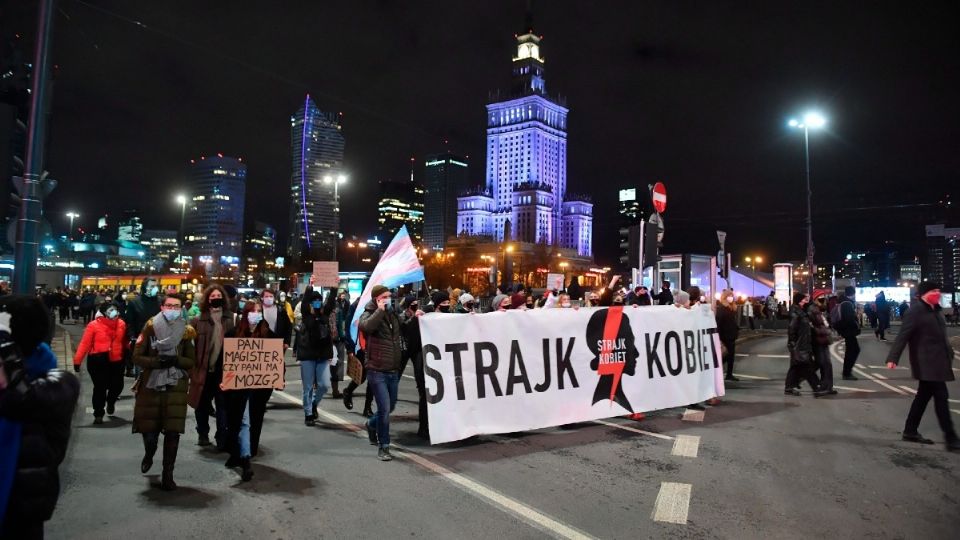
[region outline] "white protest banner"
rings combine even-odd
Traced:
[[[313,264],[312,285],[323,287],[338,287],[340,282],[338,261],[315,261]]]
[[[461,440],[474,435],[516,432],[686,405],[724,394],[721,350],[713,313],[708,306],[697,306],[690,310],[667,306],[506,311],[480,315],[428,314],[420,318],[431,444]]]
[[[225,338],[223,345],[223,376],[220,388],[224,391],[250,389],[284,388],[284,361],[283,340],[278,338]]]

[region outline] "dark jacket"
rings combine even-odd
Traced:
[[[187,405],[188,377],[179,378],[176,386],[161,393],[147,388],[147,382],[153,369],[159,369],[161,360],[156,350],[151,345],[151,339],[154,335],[153,321],[149,320],[136,344],[133,354],[133,363],[143,368],[135,398],[133,428],[133,433],[158,433],[162,431],[169,432],[184,433]],[[196,351],[194,343],[198,333],[188,324],[177,350],[177,358],[175,366],[188,372],[195,367]]]
[[[0,416],[22,423],[22,439],[8,507],[6,511],[6,519],[27,523],[49,521],[55,508],[60,489],[58,467],[64,459],[71,431],[70,425],[80,388],[77,378],[72,374],[57,370],[51,370],[44,376],[15,387],[9,387],[0,394]]]
[[[288,314],[284,302],[275,304],[277,316],[275,330],[271,330],[271,335],[275,338],[282,338],[285,345],[290,346],[293,326]]]
[[[668,289],[664,289],[657,295],[658,305],[673,305],[674,299],[672,292]]]
[[[897,364],[904,348],[909,344],[909,356],[912,374],[915,379],[923,381],[954,381],[955,377],[952,370],[954,351],[948,339],[946,331],[946,322],[939,305],[933,307],[921,300],[912,305],[903,320],[901,328],[888,355],[887,361]]]
[[[301,323],[298,329],[297,356],[299,360],[328,360],[333,358],[333,346],[336,335],[335,321],[330,320],[335,309],[336,301],[335,291],[331,290],[319,311],[315,312],[307,299],[303,300],[308,303],[301,305]]]
[[[809,315],[806,311],[797,305],[793,305],[790,311],[790,320],[788,328],[788,349],[791,353],[795,351],[808,353],[812,354],[813,350],[812,343],[812,327]]]
[[[736,311],[718,304],[716,310],[717,331],[721,342],[728,344],[735,342],[739,334],[739,327],[736,316]]]
[[[197,317],[190,320],[189,325],[196,331],[195,352],[195,363],[191,371],[188,395],[188,403],[195,408],[199,405],[207,374],[210,370],[209,359],[215,326],[211,318],[210,310],[203,312]],[[224,306],[221,316],[221,322],[223,329],[223,336],[217,336],[216,339],[221,339],[227,335],[234,335],[236,322],[235,316],[230,309]],[[222,357],[223,353],[222,348],[212,371],[222,370]]]
[[[136,340],[143,330],[146,323],[161,311],[159,296],[148,297],[146,293],[146,288],[147,280],[143,280],[140,289],[140,294],[133,300],[127,303],[123,318],[127,325],[127,332],[129,340]]]
[[[828,346],[830,343],[830,331],[822,312],[815,304],[809,308],[809,314],[812,326],[812,335],[813,345],[820,347]]]
[[[840,320],[835,329],[842,337],[847,338],[854,337],[860,334],[860,327],[857,321],[856,308],[853,301],[844,296],[840,296]]]
[[[359,320],[359,330],[363,333],[366,340],[366,369],[384,372],[396,371],[400,368],[402,352],[400,321],[395,313],[377,309],[376,300],[372,300],[365,306],[364,311]]]
[[[419,326],[419,318],[412,314],[404,313],[401,317],[401,332],[403,339],[404,353],[407,358],[413,358],[422,351],[422,343]]]

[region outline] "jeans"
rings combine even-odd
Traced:
[[[329,388],[330,384],[330,359],[312,360],[308,360],[300,359],[300,366],[302,385],[302,397],[304,412],[307,417],[312,416],[314,408],[318,406],[323,396]]]
[[[124,367],[122,362],[110,362],[107,353],[91,354],[87,356],[87,369],[93,383],[92,405],[95,417],[104,417],[106,404],[115,404],[118,399],[123,387],[123,371]]]
[[[945,381],[918,381],[918,390],[912,404],[905,424],[904,433],[911,435],[916,434],[921,420],[930,399],[933,398],[935,411],[941,428],[948,440],[953,440],[957,438],[950,414],[948,399],[948,391]]]
[[[832,364],[829,352],[828,346],[824,345],[814,345],[813,349],[815,358],[817,360],[820,370],[820,381],[822,390],[833,390],[833,375]]]
[[[860,348],[858,343],[857,336],[845,337],[845,349],[842,376],[852,376],[852,370],[856,362],[860,352]]]
[[[226,449],[233,458],[248,458],[257,455],[266,407],[272,393],[272,389],[250,389],[248,390],[232,390],[223,393],[224,406],[226,414]]]
[[[250,413],[249,400],[244,409],[241,425],[239,432],[239,436],[240,458],[249,458],[251,455],[250,430]]]
[[[225,448],[226,441],[221,440],[227,431],[226,409],[223,398],[223,393],[219,388],[222,378],[222,372],[217,371],[207,373],[199,404],[194,411],[197,424],[196,430],[200,436],[209,436],[210,428],[209,419],[214,410],[215,404],[216,439],[218,448]]]
[[[395,372],[387,372],[369,371],[367,378],[368,386],[373,391],[377,406],[376,414],[368,419],[368,426],[376,430],[381,448],[388,448],[390,443],[389,424],[389,416],[393,411],[396,405],[398,395],[399,373]]]

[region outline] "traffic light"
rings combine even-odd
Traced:
[[[642,227],[639,225],[633,225],[628,228],[627,235],[627,258],[626,262],[630,268],[642,268],[640,256],[641,256],[641,249]]]
[[[659,231],[657,226],[647,223],[643,223],[643,262],[641,269],[654,266],[659,262],[658,249],[659,248],[658,235]]]

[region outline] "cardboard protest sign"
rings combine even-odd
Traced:
[[[558,291],[564,289],[564,274],[560,273],[549,273],[547,276],[547,289],[554,289]]]
[[[340,283],[338,262],[334,261],[314,261],[313,266],[312,283],[314,286],[327,287],[337,287]]]
[[[223,346],[223,377],[220,389],[226,391],[248,389],[284,389],[284,361],[283,340],[278,338],[225,338]]]
[[[363,373],[363,365],[355,355],[351,353],[348,353],[347,374],[352,380],[358,384],[361,384]]]

